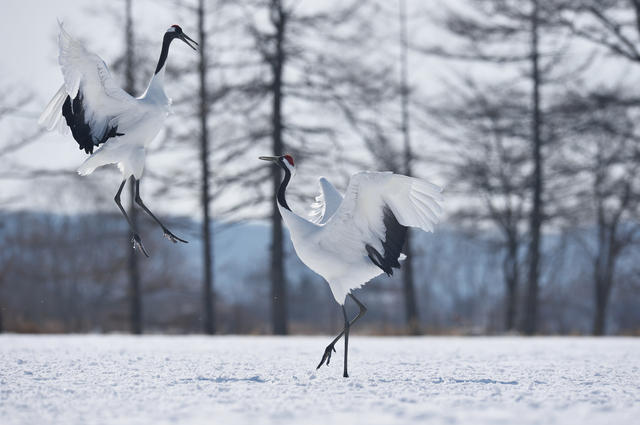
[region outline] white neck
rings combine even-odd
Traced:
[[[140,98],[149,101],[153,103],[162,104],[169,104],[169,99],[166,95],[164,89],[164,85],[165,67],[163,66],[159,72],[153,75],[146,90]]]
[[[289,231],[291,238],[295,245],[297,241],[309,234],[309,233],[319,229],[320,227],[295,213],[285,208],[278,204],[278,207],[282,218]]]

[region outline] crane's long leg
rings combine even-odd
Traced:
[[[345,327],[334,339],[326,348],[321,361],[317,367],[318,370],[323,364],[329,365],[330,360],[332,352],[336,351],[334,346],[339,339],[345,334],[345,342],[348,338],[348,332],[350,327],[361,317],[366,313],[367,309],[354,295],[350,294],[348,295],[355,301],[359,308],[359,312],[355,318],[350,321],[350,322],[346,320],[346,312],[343,305],[343,311],[345,318]],[[346,366],[347,362],[346,363],[347,358],[346,354],[347,344],[345,344],[345,365],[344,376],[348,378]]]
[[[344,331],[344,340],[345,344],[343,377],[348,377],[347,365],[348,359],[348,346],[349,334],[350,324],[347,318],[347,314],[344,305],[342,307],[344,320],[345,324]]]
[[[137,233],[131,221],[121,203],[121,193],[125,185],[127,180],[125,178],[122,182],[114,198],[115,202],[126,219],[129,225],[131,231],[133,235],[132,237],[132,241],[134,249],[139,249],[146,257],[150,257],[149,256],[144,246],[140,237]]]
[[[135,180],[135,202],[149,215],[160,225],[164,232],[164,236],[176,244],[179,241],[184,243],[188,243],[188,241],[182,239],[176,236],[150,211],[143,202],[140,196],[139,189],[140,180]]]

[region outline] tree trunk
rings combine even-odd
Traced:
[[[507,332],[515,330],[516,307],[517,299],[517,291],[519,276],[517,252],[517,245],[513,242],[510,241],[504,268],[506,288],[505,307],[505,329]]]
[[[601,336],[605,334],[606,330],[606,316],[608,304],[613,283],[617,253],[614,247],[614,238],[617,231],[616,226],[608,227],[605,222],[602,204],[600,204],[598,216],[599,238],[599,250],[594,269],[594,283],[595,307],[593,327],[592,331],[594,336]]]
[[[401,49],[401,102],[402,120],[401,124],[404,144],[404,171],[407,176],[412,176],[411,162],[412,156],[410,138],[409,95],[408,80],[408,71],[407,62],[408,58],[407,41],[407,33],[406,0],[399,0],[400,45]],[[415,289],[412,257],[411,230],[408,228],[404,250],[407,257],[403,265],[403,274],[402,272],[407,327],[410,334],[415,335],[421,334],[420,324],[415,293]]]
[[[606,310],[608,298],[607,290],[606,288],[607,284],[599,279],[595,281],[595,312],[593,326],[593,336],[600,336],[604,335],[605,331]]]
[[[3,304],[2,299],[3,301],[2,295],[3,291],[2,290],[4,282],[4,273],[3,273],[1,274],[0,275],[0,333],[3,333],[4,331],[3,315],[4,311]],[[9,260],[5,260],[4,264],[5,268],[8,264]],[[0,228],[2,227],[0,224]]]
[[[596,260],[594,275],[594,287],[595,303],[594,319],[592,332],[594,336],[601,336],[605,334],[606,320],[606,314],[611,285],[613,276],[610,253],[605,254],[602,245],[598,257]],[[601,256],[608,255],[606,259]]]
[[[271,280],[272,310],[272,319],[273,333],[277,335],[283,335],[287,334],[286,278],[284,270],[284,249],[281,218],[276,201],[274,202],[272,213],[272,251],[270,276]],[[274,57],[271,58],[273,103],[272,108],[272,132],[273,152],[277,155],[285,154],[282,136],[282,77],[285,58],[283,42],[286,22],[286,17],[279,0],[273,0],[271,5],[273,20],[276,32],[275,37],[275,48]],[[279,188],[281,180],[281,170],[277,167],[272,167],[272,179],[274,198]]]
[[[142,312],[140,275],[137,255],[139,254],[131,247],[130,237],[127,237],[127,247],[129,254],[128,266],[130,306],[130,324],[131,332],[135,334],[141,334],[143,330],[142,323]],[[134,62],[134,40],[132,18],[132,0],[126,0],[126,23],[125,28],[126,34],[125,39],[126,47],[125,70],[125,90],[129,93],[133,95],[135,91]],[[137,229],[137,211],[134,206],[135,193],[133,179],[131,177],[130,186],[130,201],[129,216],[134,228]]]
[[[408,229],[406,236],[404,251],[407,256],[403,265],[403,275],[402,273],[407,326],[409,334],[414,335],[421,335],[421,329],[417,306],[414,284],[414,277],[412,260],[411,237],[411,233]]]
[[[528,284],[526,306],[526,314],[524,326],[524,332],[528,335],[533,335],[537,329],[538,298],[540,249],[540,240],[542,220],[542,202],[543,180],[541,145],[541,132],[542,120],[540,106],[540,80],[538,42],[539,32],[538,0],[532,0],[531,31],[531,54],[532,76],[532,142],[534,166],[533,177],[533,202],[530,219],[529,271],[528,276]]]
[[[208,334],[214,334],[216,330],[215,314],[214,305],[215,307],[214,277],[213,273],[214,255],[211,235],[212,233],[210,216],[209,163],[208,113],[207,78],[206,38],[205,21],[204,0],[199,0],[198,7],[198,29],[200,46],[199,51],[200,58],[199,65],[199,82],[200,88],[199,92],[200,100],[199,105],[201,158],[202,180],[201,192],[202,214],[203,262],[203,286],[204,332]]]
[[[505,318],[505,330],[508,332],[514,331],[515,327],[516,304],[517,298],[517,288],[514,281],[508,281],[507,284],[506,309]]]

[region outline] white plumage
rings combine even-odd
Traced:
[[[389,208],[400,224],[407,227],[416,227],[432,233],[442,211],[438,202],[442,201],[441,188],[426,181],[388,172],[361,172],[351,176],[344,199],[326,179],[320,178],[321,192],[320,207],[325,213],[317,223],[309,222],[281,205],[279,207],[284,221],[289,229],[296,253],[306,265],[327,280],[334,297],[339,304],[343,304],[346,296],[352,290],[360,287],[384,271],[371,261],[365,248],[367,243],[384,255],[383,243],[386,239],[386,229],[383,221],[385,205]]]
[[[79,167],[78,172],[82,175],[90,174],[98,167],[108,164],[117,164],[125,179],[132,175],[137,179],[142,178],[145,156],[145,148],[156,136],[162,128],[170,109],[170,99],[166,96],[163,88],[164,78],[164,67],[153,76],[146,91],[142,96],[135,98],[120,88],[116,83],[104,61],[97,55],[89,51],[79,42],[71,37],[60,22],[60,30],[58,39],[59,55],[59,62],[65,82],[49,103],[40,117],[39,122],[49,130],[60,129],[67,131],[62,112],[62,106],[68,95],[72,100],[81,95],[85,122],[95,145],[95,140],[100,140],[110,128],[117,127],[117,132],[124,135],[110,138]]]
[[[155,71],[145,92],[136,99],[117,85],[104,61],[70,36],[59,22],[58,46],[59,50],[58,60],[65,81],[43,111],[38,122],[49,130],[57,129],[66,133],[69,128],[80,149],[91,155],[78,167],[78,174],[89,175],[98,167],[109,164],[116,164],[122,174],[122,182],[114,199],[131,228],[133,245],[147,255],[141,240],[120,202],[120,194],[127,180],[133,175],[136,203],[162,227],[165,236],[173,242],[187,242],[177,237],[164,226],[143,203],[139,193],[139,183],[143,173],[147,146],[159,133],[170,110],[170,100],[164,92],[165,65],[170,45],[174,39],[180,39],[195,50],[189,41],[196,43],[183,33],[179,26],[173,25],[165,32],[160,57]]]
[[[404,259],[402,252],[408,227],[415,227],[433,233],[442,211],[439,204],[443,199],[440,187],[423,180],[387,172],[358,172],[351,177],[344,197],[324,178],[319,179],[320,193],[311,207],[308,220],[293,212],[286,201],[286,188],[295,172],[294,160],[289,154],[278,157],[259,157],[277,164],[284,170],[285,174],[277,195],[278,208],[288,229],[297,255],[308,267],[323,277],[328,282],[335,300],[342,306],[345,328],[326,348],[318,368],[324,364],[328,365],[336,342],[344,335],[345,339],[344,368],[343,376],[348,378],[347,363],[349,329],[366,311],[366,307],[350,292],[382,273],[393,274],[393,268],[400,268],[400,260]],[[358,315],[349,322],[344,304],[347,296],[351,297],[360,309]]]
[[[317,224],[324,224],[336,211],[342,202],[343,197],[327,179],[321,176],[319,179],[320,194],[315,198],[315,202],[311,205],[311,209],[309,216],[310,221]]]

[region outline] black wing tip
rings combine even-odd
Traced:
[[[385,240],[381,241],[384,255],[380,254],[372,245],[366,243],[365,248],[369,257],[373,263],[389,276],[393,276],[393,268],[401,269],[399,259],[406,239],[407,227],[400,224],[389,207],[386,204],[383,209],[383,223],[385,227]]]
[[[91,127],[85,121],[85,112],[83,102],[83,96],[81,91],[79,90],[76,98],[72,100],[68,94],[62,107],[62,113],[65,118],[67,124],[71,130],[73,137],[77,141],[80,150],[84,150],[88,154],[92,154],[95,147],[107,141],[109,138],[124,135],[124,133],[117,133],[118,126],[108,127],[103,136],[98,140],[94,140],[91,131]]]
[[[389,276],[393,275],[393,270],[387,265],[384,258],[374,247],[369,244],[364,245],[368,255],[368,256],[374,264],[385,272]]]

